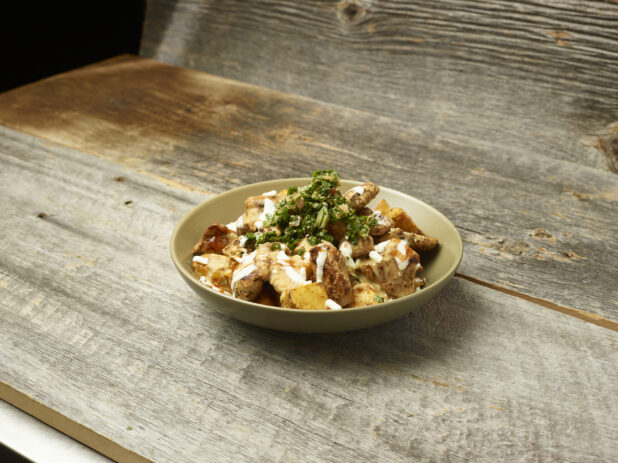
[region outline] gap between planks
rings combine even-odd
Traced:
[[[0,381],[0,399],[1,399],[34,417],[44,423],[105,456],[115,461],[126,463],[152,463],[154,462],[118,444],[110,439],[50,408],[33,398]]]
[[[511,296],[520,298],[555,311],[565,314],[596,325],[605,328],[618,332],[618,323],[588,312],[578,309],[560,305],[553,302],[549,301],[522,293],[516,291],[496,284],[484,281],[471,276],[466,275],[456,272],[454,276],[485,287],[491,289],[498,291]]]

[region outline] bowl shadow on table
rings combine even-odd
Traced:
[[[347,368],[355,364],[374,364],[379,367],[385,367],[398,365],[412,367],[428,360],[435,361],[447,356],[461,348],[467,335],[471,335],[474,330],[475,313],[461,303],[466,299],[460,279],[452,279],[440,294],[424,305],[403,316],[380,326],[356,331],[336,334],[304,334],[280,332],[257,327],[233,320],[228,319],[241,334],[249,346],[259,352],[280,355],[291,361],[301,361],[305,364],[311,363],[336,370],[339,366]]]

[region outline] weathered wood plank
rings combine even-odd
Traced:
[[[278,333],[241,324],[211,311],[184,284],[171,265],[167,250],[170,228],[203,195],[174,188],[114,164],[13,131],[0,128],[0,208],[2,212],[0,254],[0,380],[125,447],[155,461],[369,461],[536,460],[610,461],[616,454],[618,371],[616,359],[617,333],[456,278],[440,296],[414,313],[378,328],[337,336],[315,336]]]
[[[48,139],[196,189],[220,192],[244,183],[307,174],[318,167],[333,166],[347,178],[368,179],[419,197],[443,211],[457,225],[465,240],[465,253],[460,271],[469,276],[558,304],[618,320],[618,243],[618,179],[613,174],[553,159],[538,153],[526,156],[507,151],[497,151],[480,141],[466,146],[450,139],[436,140],[435,133],[401,121],[313,101],[151,61],[127,57],[68,73],[0,95],[0,123]]]
[[[618,149],[608,142],[618,137],[611,124],[618,122],[618,4],[608,1],[551,0],[516,2],[508,0],[384,1],[362,0],[299,2],[292,0],[271,0],[258,2],[190,0],[149,0],[140,52],[144,56],[271,88],[409,121],[431,132],[436,142],[446,138],[465,144],[482,144],[492,149],[518,154],[541,153],[554,158],[575,161],[591,167],[616,169],[615,159]]]

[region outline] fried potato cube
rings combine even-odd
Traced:
[[[376,296],[378,296],[374,288],[370,284],[366,283],[361,283],[353,286],[353,291],[354,299],[352,303],[349,307],[357,307],[377,304],[379,300]]]
[[[283,307],[310,310],[325,310],[325,305],[328,295],[322,283],[312,283],[310,284],[298,286],[290,290],[284,291],[281,295],[281,306]]]
[[[286,197],[287,195],[288,190],[286,189],[282,189],[284,190],[280,190],[275,196],[274,199],[273,199],[275,203],[277,203]]]
[[[230,286],[230,281],[233,270],[235,267],[235,262],[231,261],[228,257],[223,255],[210,253],[211,254],[204,254],[198,257],[194,257],[195,260],[192,261],[192,266],[195,273],[200,277],[204,277],[210,284],[228,291],[231,291]]]

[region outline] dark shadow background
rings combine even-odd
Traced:
[[[20,455],[14,452],[10,448],[3,446],[0,442],[0,460],[4,463],[31,463],[31,460],[27,459]]]
[[[105,2],[75,2],[71,1],[43,2],[21,1],[9,6],[3,6],[0,15],[0,46],[2,61],[0,76],[0,92],[41,79],[46,77],[123,53],[138,53],[146,0],[109,0]]]
[[[24,1],[2,6],[0,13],[0,48],[2,60],[0,67],[0,92],[8,90],[53,75],[124,53],[138,54],[146,0],[109,0],[100,3],[66,1],[50,2],[40,2]],[[31,461],[15,453],[0,442],[0,462],[14,463],[28,463]]]

